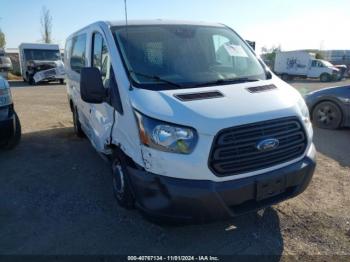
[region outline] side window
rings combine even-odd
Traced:
[[[107,46],[104,40],[102,35],[99,33],[95,33],[93,34],[93,38],[92,61],[92,66],[97,68],[100,70],[103,83],[106,88],[109,86],[110,72],[110,68],[111,66],[110,61],[110,57],[109,55]]]
[[[72,45],[72,41],[70,38],[66,43],[65,47],[64,58],[64,62],[67,63],[70,61],[71,51]]]
[[[70,59],[70,63],[71,69],[77,72],[78,73],[80,73],[81,69],[82,68],[86,66],[86,35],[80,35],[78,36],[73,38],[72,43],[72,50]]]
[[[316,67],[317,65],[317,61],[315,60],[313,60],[311,65],[312,67]]]

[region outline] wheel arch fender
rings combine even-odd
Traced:
[[[122,156],[123,159],[125,159],[127,165],[133,168],[140,168],[140,166],[122,149],[121,145],[111,144],[110,147],[112,151],[111,158],[112,161],[115,156]]]

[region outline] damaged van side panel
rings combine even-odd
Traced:
[[[136,163],[141,166],[144,166],[144,164],[140,149],[140,142],[137,125],[136,121],[130,121],[134,119],[134,114],[129,96],[129,92],[133,92],[132,88],[129,90],[130,83],[126,73],[120,56],[116,48],[109,47],[109,53],[111,60],[111,65],[114,71],[115,79],[118,87],[119,94],[122,99],[121,100],[123,112],[121,113],[113,109],[112,116],[105,120],[111,124],[104,130],[104,136],[105,145],[100,151],[108,154],[112,152],[109,149],[110,146],[117,146]],[[107,43],[114,43],[114,39],[110,29],[104,22],[100,23],[96,23],[99,29],[100,27]],[[115,108],[118,108],[114,105],[111,105]]]

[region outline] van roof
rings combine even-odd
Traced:
[[[49,50],[59,50],[59,45],[55,44],[51,44],[37,43],[22,43],[19,45],[19,49],[32,49]]]
[[[175,20],[153,19],[155,20],[128,20],[128,25],[181,25],[199,25],[206,26],[221,27],[225,27],[225,25],[223,24],[218,23],[198,22],[193,21],[177,20],[176,20]],[[117,26],[123,26],[127,25],[125,20],[116,20],[114,21],[98,21],[88,25],[76,31],[67,37],[67,40],[80,33],[88,28],[93,25],[106,25],[110,27]]]
[[[153,20],[130,20],[128,21],[128,25],[202,25],[207,26],[224,27],[224,25],[222,24],[217,23],[213,23],[198,21],[175,20],[170,20],[157,19]],[[116,21],[107,21],[106,23],[110,25],[111,26],[125,26],[127,21],[123,20],[118,20]]]

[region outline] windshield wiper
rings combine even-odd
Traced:
[[[200,83],[201,84],[196,84],[195,87],[208,86],[214,85],[231,84],[241,83],[250,82],[254,82],[259,81],[259,79],[251,78],[232,78],[228,79],[220,79],[212,81]]]
[[[133,71],[129,71],[131,75],[132,74],[136,75],[150,79],[156,80],[160,82],[166,83],[173,86],[177,87],[181,87],[183,86],[179,84],[171,81],[169,81],[160,77],[156,75],[150,75],[146,74]]]

